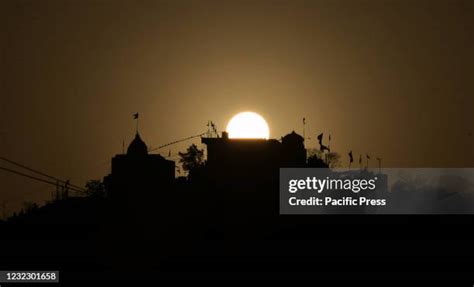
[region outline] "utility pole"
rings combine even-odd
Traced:
[[[66,199],[69,197],[69,184],[70,180],[66,180],[66,181],[64,185],[64,191],[63,198]]]
[[[59,181],[57,181],[56,184],[56,192],[54,201],[59,201],[60,198],[61,188]]]
[[[4,199],[2,202],[2,219],[5,220],[6,220],[6,202]]]

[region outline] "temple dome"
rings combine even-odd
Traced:
[[[141,138],[138,132],[137,132],[135,137],[131,143],[130,144],[127,150],[127,155],[138,156],[144,156],[148,155],[148,149],[146,144],[145,143]]]
[[[298,134],[294,131],[291,132],[283,137],[282,138],[282,143],[285,144],[301,144],[304,142],[304,138]]]

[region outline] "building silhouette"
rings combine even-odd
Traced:
[[[304,167],[306,163],[306,150],[304,146],[304,138],[294,132],[282,137],[281,141],[274,139],[230,139],[227,133],[223,132],[221,138],[202,138],[202,143],[206,144],[207,148],[207,153],[206,174],[216,185],[234,189],[249,188],[265,181],[274,181],[278,179],[279,168],[284,167]]]
[[[126,154],[117,154],[112,159],[112,164],[111,173],[104,178],[104,185],[110,198],[121,207],[125,207],[129,210],[144,208],[156,201],[173,183],[175,178],[175,162],[166,159],[158,154],[149,154],[147,145],[141,138],[138,132],[128,147]]]

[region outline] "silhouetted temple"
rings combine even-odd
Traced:
[[[104,183],[111,198],[129,200],[140,198],[147,200],[153,199],[160,189],[166,188],[173,183],[175,176],[175,165],[174,161],[167,160],[158,154],[149,154],[147,146],[138,133],[128,147],[126,154],[118,154],[112,158],[112,165],[111,174],[105,177]]]
[[[269,179],[278,179],[278,172],[280,167],[304,167],[306,163],[306,150],[304,146],[304,138],[294,132],[282,137],[281,141],[274,139],[229,139],[227,133],[223,132],[221,138],[202,138],[202,143],[207,144],[207,175],[219,183],[227,183],[234,187],[240,184],[254,183],[259,181],[258,179],[264,180]]]

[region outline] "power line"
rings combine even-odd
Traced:
[[[23,173],[18,171],[3,167],[0,167],[0,170],[2,170],[19,175],[25,177],[35,180],[52,185],[57,186],[57,182],[47,180],[37,177]],[[83,190],[79,189],[76,188],[70,185],[68,185],[68,188],[74,191],[79,192],[83,192]]]
[[[202,133],[197,135],[196,135],[185,138],[178,140],[162,145],[155,148],[150,149],[149,152],[151,152],[165,147],[168,146],[181,142],[189,140],[197,137],[201,137],[207,133]]]
[[[19,167],[38,174],[40,175],[56,181],[55,183],[56,185],[56,182],[60,182],[64,184],[68,184],[68,186],[73,187],[80,190],[81,191],[85,191],[84,189],[78,186],[71,184],[67,181],[63,180],[47,174],[45,173],[26,166],[17,162],[14,161],[1,156],[0,155],[0,160],[2,160]]]

